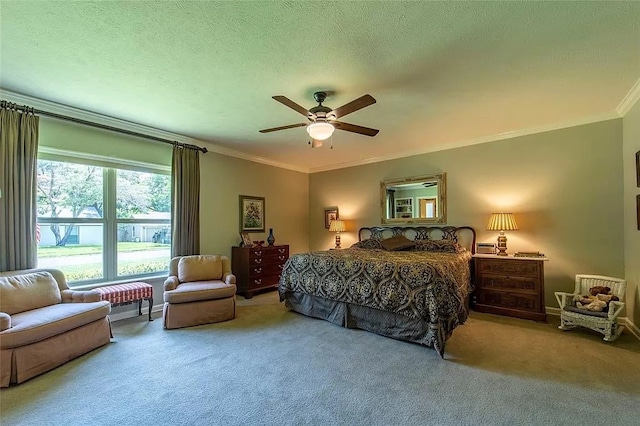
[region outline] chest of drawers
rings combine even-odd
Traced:
[[[493,255],[474,255],[475,266],[475,288],[472,299],[472,305],[477,311],[503,315],[539,321],[546,321],[546,316],[544,298],[544,262],[547,258],[533,258],[509,257]]]
[[[289,245],[273,245],[275,246],[255,247],[232,247],[232,272],[236,277],[237,293],[241,294],[246,298],[251,298],[256,291],[271,288],[277,288],[282,270],[286,261],[289,256]]]

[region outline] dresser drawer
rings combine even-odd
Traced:
[[[273,251],[267,255],[262,256],[250,257],[249,260],[249,266],[258,266],[271,264],[282,263],[288,259],[288,254],[280,254]]]
[[[514,290],[536,294],[538,293],[540,285],[539,281],[537,277],[515,276],[509,276],[484,274],[480,276],[477,286],[482,289],[495,289]]]
[[[279,285],[280,273],[275,275],[270,275],[255,277],[250,277],[248,281],[248,290],[256,290],[268,287],[273,287]]]
[[[494,291],[484,289],[476,293],[476,303],[483,305],[493,306],[503,308],[529,311],[532,312],[539,312],[540,310],[539,297],[534,294],[529,294],[501,291]]]
[[[502,275],[516,275],[520,277],[538,277],[540,273],[540,267],[539,262],[532,262],[516,260],[503,259],[476,259],[477,273],[481,274]]]
[[[273,274],[280,274],[284,266],[285,260],[280,263],[275,263],[250,267],[249,274],[250,277],[255,277]]]

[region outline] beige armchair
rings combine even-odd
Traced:
[[[170,274],[164,284],[164,297],[163,324],[165,329],[173,329],[225,321],[235,318],[236,277],[231,273],[231,267],[229,258],[225,256],[213,255],[197,255],[193,256],[176,257],[171,260],[169,270]]]
[[[573,293],[559,292],[554,292],[561,311],[561,323],[558,328],[562,330],[569,330],[578,326],[588,328],[604,335],[603,341],[614,341],[625,328],[617,323],[619,315],[623,310],[625,305],[624,301],[626,290],[626,280],[612,277],[593,275],[578,274],[575,278],[575,288]],[[588,295],[591,288],[597,286],[610,287],[610,294],[617,296],[619,300],[609,302],[607,312],[593,312],[576,307],[576,300],[579,300],[581,295]]]

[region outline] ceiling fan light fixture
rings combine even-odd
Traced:
[[[335,129],[334,126],[329,123],[322,121],[318,121],[308,125],[306,129],[310,137],[316,140],[325,140],[329,138],[333,133]]]

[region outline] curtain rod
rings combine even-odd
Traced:
[[[149,139],[154,141],[166,143],[189,149],[197,150],[203,153],[207,153],[208,151],[206,147],[200,147],[195,145],[183,143],[145,134],[127,130],[115,127],[67,116],[47,111],[36,109],[32,107],[18,105],[14,103],[2,100],[0,103],[0,108],[11,109],[33,114],[38,114],[52,117],[58,119],[101,129],[138,137]]]

